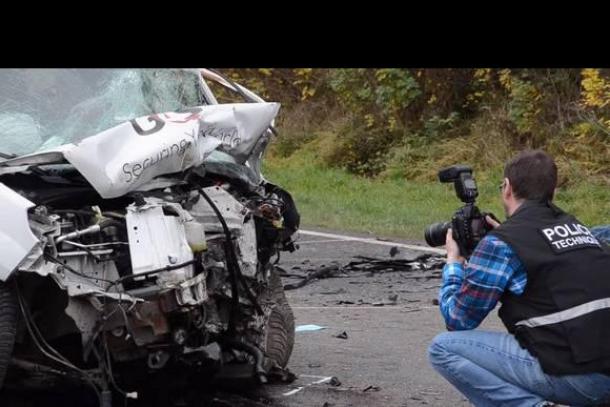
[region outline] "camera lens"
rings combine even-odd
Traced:
[[[426,242],[430,246],[435,247],[444,245],[446,241],[446,235],[448,230],[451,226],[451,222],[439,222],[431,225],[426,228],[424,233]]]

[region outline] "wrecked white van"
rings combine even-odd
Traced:
[[[154,394],[163,381],[191,383],[239,370],[264,383],[270,371],[286,367],[294,342],[294,320],[273,262],[282,250],[294,250],[293,237],[299,226],[299,215],[289,192],[265,180],[260,171],[261,158],[273,134],[273,123],[280,105],[263,101],[258,96],[212,71],[168,69],[0,69],[0,355],[0,385],[44,386],[71,379],[88,385],[104,407],[129,393]],[[218,104],[206,81],[213,80],[245,97],[244,103]]]

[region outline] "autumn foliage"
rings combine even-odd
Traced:
[[[326,166],[345,168],[354,173],[367,176],[402,177],[410,179],[432,179],[439,166],[460,162],[468,162],[481,169],[497,167],[516,151],[525,148],[544,148],[556,157],[565,183],[587,179],[597,183],[610,184],[610,70],[602,69],[302,69],[225,69],[224,73],[270,100],[281,102],[283,107],[278,127],[281,133],[271,153],[286,157],[301,149],[313,149]]]

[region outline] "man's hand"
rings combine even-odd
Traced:
[[[496,228],[501,225],[500,224],[500,223],[491,217],[492,216],[486,215],[485,218],[486,222],[493,228],[495,229]]]
[[[465,260],[460,254],[459,248],[452,236],[452,230],[453,229],[449,228],[446,237],[447,263],[455,263],[455,262],[463,264]]]

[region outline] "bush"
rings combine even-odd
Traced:
[[[338,132],[333,145],[327,147],[329,151],[325,153],[324,161],[328,166],[345,168],[349,171],[356,174],[366,176],[375,176],[385,169],[386,161],[386,156],[392,145],[401,139],[402,135],[396,131],[392,131],[387,129],[371,126],[363,120],[359,118],[355,118],[344,125]]]
[[[499,120],[490,114],[485,114],[471,122],[469,126],[461,128],[463,135],[447,139],[447,138],[436,139],[425,136],[412,134],[404,139],[402,143],[391,150],[389,154],[388,166],[381,176],[392,178],[403,178],[426,181],[437,181],[437,174],[439,169],[456,164],[467,164],[473,166],[478,173],[478,177],[484,176],[481,170],[500,167],[511,155],[513,151],[511,138],[507,134],[505,120]]]
[[[555,156],[566,183],[586,179],[593,182],[608,183],[610,168],[610,69],[317,69],[300,68],[296,69],[262,69],[228,70],[232,77],[284,106],[278,120],[280,136],[272,146],[271,156],[292,157],[301,150],[308,151],[326,166],[344,168],[357,175],[434,180],[439,167],[459,162],[469,162],[479,169],[495,169],[517,151],[527,148],[543,148]]]

